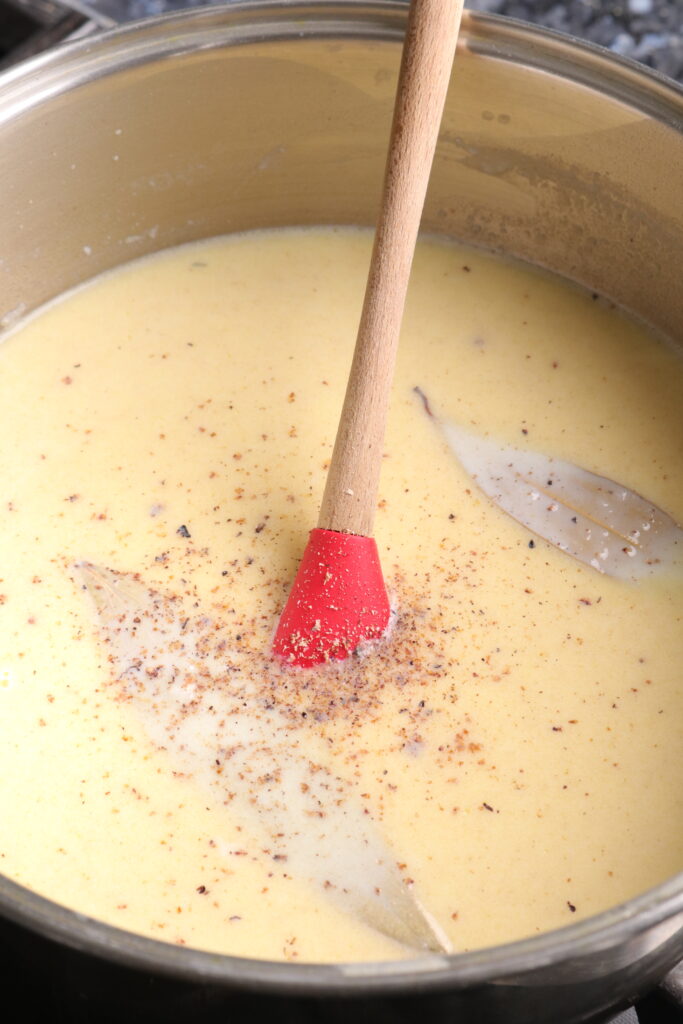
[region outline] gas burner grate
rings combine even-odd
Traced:
[[[0,0],[0,70],[45,50],[70,36],[85,24],[86,20],[83,15],[66,9],[50,0]]]

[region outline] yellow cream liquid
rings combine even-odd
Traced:
[[[371,238],[364,232],[328,229],[244,235],[186,247],[119,269],[52,306],[7,339],[0,350],[0,470],[4,492],[0,515],[0,871],[40,893],[98,919],[173,943],[263,958],[324,961],[406,957],[412,952],[360,921],[270,856],[227,792],[240,787],[227,770],[209,787],[163,738],[110,670],[91,604],[73,578],[73,562],[84,559],[139,578],[218,622],[249,653],[265,651],[317,511],[339,412],[364,288]],[[451,454],[412,390],[419,385],[439,414],[507,443],[555,455],[622,482],[683,521],[683,366],[679,356],[602,301],[545,275],[452,245],[424,241],[418,248],[399,356],[375,529],[386,578],[398,607],[398,623],[385,648],[358,665],[304,684],[288,675],[273,698],[296,724],[296,743],[312,743],[372,817],[413,890],[459,951],[494,944],[568,924],[633,896],[683,868],[681,690],[683,585],[667,573],[634,586],[597,573],[529,534],[482,495]]]

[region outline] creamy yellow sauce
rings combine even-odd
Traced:
[[[96,918],[173,943],[261,958],[323,961],[406,957],[412,951],[362,921],[273,856],[244,808],[228,762],[208,783],[195,751],[179,748],[115,674],[94,613],[72,569],[82,559],[140,579],[223,631],[258,685],[269,675],[258,670],[320,502],[361,305],[371,240],[363,231],[324,229],[244,235],[181,248],[120,269],[54,304],[8,338],[0,350],[0,470],[4,492],[0,515],[0,871],[42,894]],[[433,427],[413,389],[419,385],[438,414],[504,443],[556,456],[619,481],[683,521],[683,366],[680,355],[596,297],[529,269],[436,240],[419,245],[404,324],[383,468],[376,536],[398,618],[392,638],[359,665],[300,677],[275,670],[267,685],[298,746],[309,744],[373,820],[408,885],[458,950],[492,945],[568,924],[634,896],[683,868],[682,728],[683,586],[676,572],[632,584],[601,575],[532,535],[480,493]]]

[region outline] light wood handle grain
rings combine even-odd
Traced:
[[[408,281],[462,15],[463,0],[412,0],[405,38],[379,216],[359,329],[348,384],[318,521],[321,528],[371,537],[376,507],[388,405]]]

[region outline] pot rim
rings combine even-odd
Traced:
[[[579,922],[529,938],[469,952],[450,954],[427,954],[404,960],[342,963],[296,963],[254,959],[173,945],[112,926],[60,905],[0,875],[0,911],[6,918],[74,949],[131,967],[194,981],[301,996],[409,993],[461,988],[528,974],[580,955],[585,959],[638,938],[644,931],[683,913],[683,872],[625,903]]]
[[[228,0],[218,3],[155,16],[93,33],[43,52],[0,73],[0,124],[64,90],[121,69],[116,59],[125,52],[127,59],[122,66],[132,66],[160,56],[169,57],[201,49],[289,38],[360,38],[382,42],[403,40],[409,0]],[[464,10],[459,43],[473,53],[567,76],[574,81],[634,107],[679,131],[683,131],[683,85],[648,67],[590,42],[512,18]]]
[[[251,959],[177,946],[114,927],[62,906],[0,875],[0,911],[6,918],[78,950],[129,966],[195,980],[264,991],[312,996],[368,994],[462,988],[550,967],[573,956],[589,957],[639,937],[647,929],[683,913],[683,871],[637,897],[576,923],[530,938],[465,953],[424,955],[406,960],[363,963],[306,964]],[[407,0],[235,0],[229,3],[185,10],[132,23],[61,45],[0,74],[0,123],[10,120],[64,90],[159,57],[255,41],[271,41],[295,37],[401,41],[407,15]],[[556,73],[634,107],[683,132],[683,88],[664,76],[595,45],[513,19],[465,11],[460,43],[476,54]],[[672,925],[671,936],[683,930]]]

